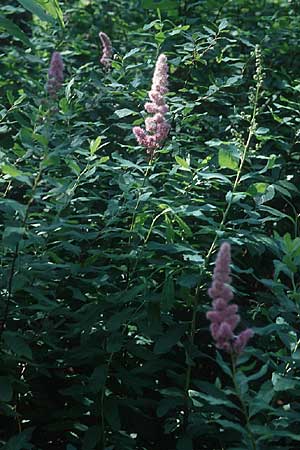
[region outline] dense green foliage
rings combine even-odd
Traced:
[[[2,1],[0,20],[1,57],[0,62],[0,158],[1,267],[0,272],[0,442],[4,450],[132,450],[246,450],[298,450],[300,443],[300,240],[299,232],[300,132],[299,100],[300,90],[300,8],[298,0],[206,0],[193,2],[174,0],[68,0],[60,1]],[[256,334],[233,366],[228,354],[215,349],[205,314],[211,306],[207,293],[217,250],[224,239],[232,244],[232,283],[242,319],[241,328],[252,327]],[[152,162],[135,140],[131,126],[143,124],[143,109],[157,56],[164,51],[170,66],[168,102],[171,129],[169,137]],[[45,89],[50,58],[53,50],[61,51],[65,66],[65,82],[56,100],[48,97]],[[110,71],[100,66],[99,30],[110,35],[115,54]]]

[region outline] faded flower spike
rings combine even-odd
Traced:
[[[99,36],[103,49],[102,57],[100,58],[100,62],[105,68],[109,68],[111,66],[112,54],[112,44],[110,39],[106,33],[100,31]]]
[[[229,243],[223,243],[219,250],[215,265],[212,284],[208,292],[213,301],[212,303],[213,309],[206,314],[207,318],[211,321],[210,329],[212,336],[216,343],[216,347],[231,353],[240,354],[242,353],[249,340],[254,334],[252,330],[248,328],[237,335],[233,334],[235,329],[241,318],[237,313],[239,307],[235,304],[228,304],[233,297],[232,290],[230,286],[230,273],[231,249]]]
[[[55,51],[52,55],[51,59],[50,66],[48,73],[48,77],[47,90],[50,96],[54,98],[55,98],[63,82],[64,78],[64,72],[63,74],[64,66],[63,61],[60,53]]]
[[[156,149],[164,142],[168,135],[170,128],[165,116],[168,111],[168,107],[165,101],[165,95],[168,91],[167,85],[168,83],[168,70],[167,57],[162,53],[158,58],[155,67],[151,89],[148,95],[151,101],[146,103],[144,107],[147,112],[153,115],[152,117],[147,117],[145,121],[145,130],[140,127],[134,127],[133,132],[139,144],[145,147],[152,158]]]

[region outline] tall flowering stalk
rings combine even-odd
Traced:
[[[110,39],[106,33],[100,31],[99,36],[102,45],[103,51],[102,55],[100,59],[100,63],[106,68],[110,68],[111,64],[112,56],[112,44]]]
[[[64,78],[64,66],[61,54],[59,52],[55,51],[52,55],[49,69],[48,74],[47,90],[50,96],[54,98],[56,97],[59,90],[63,82]]]
[[[207,317],[211,322],[210,329],[212,336],[216,343],[216,347],[238,355],[242,353],[249,340],[254,334],[252,330],[248,328],[243,331],[238,335],[233,334],[235,329],[241,318],[237,313],[239,307],[235,304],[228,304],[233,297],[233,293],[230,284],[231,279],[230,276],[231,249],[229,243],[223,243],[220,248],[215,265],[212,285],[208,292],[213,301],[212,303],[213,309],[207,313]]]
[[[168,86],[168,70],[167,57],[162,53],[158,58],[155,67],[151,89],[148,94],[151,101],[146,103],[144,107],[147,112],[154,116],[145,118],[145,130],[140,127],[134,127],[133,132],[139,144],[145,147],[152,158],[157,148],[164,142],[168,135],[170,128],[170,126],[165,117],[168,110],[165,100],[165,95],[168,91],[167,84]]]

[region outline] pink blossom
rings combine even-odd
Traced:
[[[49,69],[48,73],[48,77],[47,90],[50,96],[54,98],[55,98],[63,82],[64,78],[63,69],[64,71],[64,66],[62,58],[60,53],[55,51],[52,55]]]
[[[238,354],[242,353],[250,338],[254,335],[253,330],[252,330],[249,328],[247,328],[238,335],[235,340],[233,344],[234,351]]]
[[[213,338],[216,342],[216,347],[224,350],[238,354],[242,353],[249,340],[254,334],[252,330],[248,328],[235,336],[234,331],[240,320],[240,317],[237,313],[239,307],[235,304],[229,304],[229,302],[234,297],[230,285],[231,280],[230,275],[231,249],[229,243],[223,243],[220,248],[216,261],[213,276],[213,281],[208,293],[212,300],[213,309],[206,314],[207,318],[211,321],[210,330]]]
[[[101,41],[103,49],[102,58],[101,56],[100,62],[105,68],[109,68],[111,66],[112,52],[112,44],[110,39],[106,33],[100,31],[99,36],[99,37]]]
[[[168,83],[168,70],[167,59],[165,55],[161,54],[158,58],[155,67],[151,89],[148,94],[151,101],[145,104],[144,108],[149,114],[153,114],[153,117],[147,117],[145,120],[145,130],[140,127],[133,127],[133,132],[139,144],[146,147],[148,153],[152,156],[154,155],[155,151],[166,139],[170,130],[170,126],[165,117],[165,115],[168,111],[168,106],[166,105],[164,96],[168,91],[167,85]]]

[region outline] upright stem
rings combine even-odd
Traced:
[[[196,328],[197,304],[198,306],[197,296],[195,296],[195,303],[193,308],[191,324],[190,335],[190,341],[191,347],[194,343],[195,334]],[[187,368],[185,386],[185,394],[187,401],[188,399],[188,391],[190,386],[191,372],[192,367],[191,364],[188,364]]]
[[[222,231],[232,204],[233,194],[235,194],[237,190],[240,181],[242,170],[244,166],[245,160],[250,146],[251,140],[255,131],[255,127],[257,111],[257,106],[259,97],[260,87],[259,82],[256,87],[256,91],[255,96],[253,109],[250,123],[248,131],[248,135],[244,147],[240,162],[235,179],[232,190],[232,194],[223,213],[223,216],[218,228],[215,233],[215,236],[211,245],[205,258],[205,261],[207,264],[215,247],[216,241],[217,241],[219,232]]]
[[[223,230],[225,224],[233,201],[233,197],[237,190],[248,151],[250,147],[251,140],[255,132],[256,126],[256,119],[258,108],[258,103],[260,91],[262,84],[260,61],[258,59],[258,55],[256,60],[257,66],[256,74],[257,80],[255,94],[253,100],[253,108],[249,125],[247,138],[243,147],[243,151],[240,160],[240,162],[232,188],[232,194],[223,213],[222,219],[217,229],[213,240],[204,259],[204,262],[202,268],[205,269],[215,248],[219,233]],[[190,330],[190,340],[193,345],[196,329],[196,324],[198,301],[200,286],[197,285],[191,323]],[[190,385],[191,373],[191,365],[188,364],[186,373],[185,392],[186,396]]]
[[[105,426],[104,409],[105,393],[106,385],[109,374],[110,367],[113,359],[114,354],[115,353],[111,352],[108,359],[107,366],[107,371],[105,380],[102,389],[100,399],[100,418],[101,438],[101,448],[97,449],[99,450],[104,450],[105,448],[105,438],[106,440],[105,431]]]
[[[132,232],[133,231],[135,219],[137,214],[137,210],[139,206],[140,203],[141,191],[143,189],[150,170],[152,166],[153,156],[154,155],[151,155],[146,171],[144,175],[142,185],[139,191],[138,192],[138,196],[136,204],[134,210],[131,222],[130,228],[130,232]],[[127,281],[127,285],[129,286],[131,275],[134,273],[137,266],[139,262],[139,258],[138,256],[135,260],[134,264],[129,273],[129,270],[128,272]],[[132,241],[132,234],[130,234],[129,240],[128,244],[130,245]],[[142,248],[146,245],[144,241]]]
[[[235,357],[232,352],[231,354],[232,372],[233,376],[232,378],[236,394],[240,402],[245,420],[245,425],[251,445],[251,450],[256,450],[256,444],[255,437],[251,429],[249,416],[247,407],[245,403],[238,384],[236,377],[237,374]]]
[[[113,360],[114,354],[115,353],[111,352],[108,358],[107,365],[107,372],[104,384],[102,390],[100,398],[100,415],[101,437],[101,442],[98,447],[102,446],[100,450],[104,450],[105,446],[105,438],[106,440],[105,431],[104,406],[105,396],[105,389],[111,365]],[[136,204],[134,210],[132,218],[130,227],[130,231],[132,231],[134,226],[134,222],[136,217],[136,213],[139,205],[140,204],[141,190],[139,190]],[[146,171],[144,174],[142,185],[140,189],[143,189],[150,170],[152,166],[153,155],[151,155]],[[138,257],[135,262],[134,266],[132,270],[133,274],[138,264]],[[124,334],[127,327],[126,324],[123,329],[122,334]],[[130,245],[132,240],[132,235],[130,235],[129,240]],[[130,281],[130,274],[128,274],[128,286]]]
[[[1,322],[0,335],[0,341],[8,319],[9,312],[9,308],[11,303],[12,298],[13,280],[15,272],[15,268],[18,256],[19,256],[20,243],[24,236],[25,229],[20,239],[16,244],[12,259],[10,271],[8,279],[7,288],[7,294],[3,318]],[[41,163],[38,173],[35,178],[32,190],[31,197],[27,204],[25,213],[24,218],[21,224],[21,228],[25,228],[29,213],[30,207],[34,199],[34,195],[36,191],[38,184],[42,174],[42,165]]]
[[[115,353],[116,352],[111,352],[109,355],[107,363],[107,367],[106,376],[103,385],[100,397],[100,419],[101,437],[101,441],[97,447],[97,450],[104,450],[105,448],[105,442],[106,438],[105,431],[105,423],[104,410],[105,394],[105,390],[107,383],[111,366]],[[124,335],[127,329],[130,322],[129,320],[128,322],[124,324],[122,332],[122,335]],[[139,305],[135,311],[133,313],[132,317],[134,318],[137,313],[138,313],[142,306],[143,305]]]
[[[136,204],[132,218],[130,229],[131,232],[133,229],[135,219],[136,215],[136,212],[140,202],[141,193],[141,189],[143,189],[151,167],[153,159],[153,155],[151,155],[146,171],[144,175],[142,185],[139,191],[138,192],[138,196]],[[131,238],[130,236],[130,240],[131,242]]]

